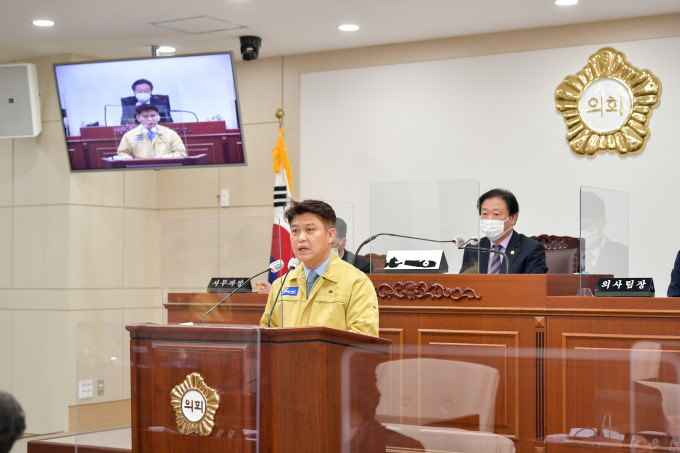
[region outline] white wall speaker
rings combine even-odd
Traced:
[[[34,137],[40,134],[41,130],[40,102],[36,66],[32,64],[9,64],[0,66],[0,138]]]

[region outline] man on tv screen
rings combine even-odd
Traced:
[[[187,156],[186,149],[179,135],[170,128],[158,125],[159,119],[158,107],[152,104],[144,104],[136,107],[136,117],[140,125],[124,134],[117,151],[117,158],[125,160],[132,159],[175,158]]]
[[[121,99],[122,110],[121,125],[132,124],[139,124],[136,118],[136,107],[147,104],[154,105],[158,108],[160,118],[159,123],[169,123],[173,122],[170,112],[169,96],[165,95],[153,95],[153,84],[149,81],[145,79],[139,79],[133,83],[132,88],[134,96],[126,97]]]

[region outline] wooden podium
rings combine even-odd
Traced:
[[[169,167],[195,165],[206,165],[206,154],[201,154],[203,155],[172,158],[154,159],[143,159],[121,160],[110,160],[110,158],[102,158],[102,168],[150,168]]]
[[[259,452],[341,452],[343,439],[348,442],[348,428],[359,424],[372,414],[349,409],[353,402],[366,397],[361,382],[374,385],[375,366],[386,360],[391,341],[323,327],[257,330],[253,327],[154,325],[155,324],[127,325],[131,338],[132,449],[135,453],[157,452],[201,452],[205,451],[238,452],[256,451],[258,424],[257,412],[259,407]],[[215,426],[209,436],[180,434],[171,400],[171,393],[174,387],[182,383],[190,373],[199,373],[207,385],[217,391],[221,401],[215,416]],[[358,451],[373,450],[359,447]]]

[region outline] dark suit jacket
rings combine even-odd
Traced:
[[[508,258],[509,270],[509,274],[545,274],[548,270],[546,263],[545,247],[537,241],[519,233],[514,231],[505,252]],[[471,250],[465,250],[460,274],[477,263],[477,251]],[[490,253],[482,251],[479,254],[479,274],[486,274],[488,270],[489,257]],[[480,248],[490,248],[491,243],[488,238],[483,238],[480,242]],[[500,273],[506,274],[506,265],[504,259],[500,268]]]
[[[122,112],[121,125],[132,124],[139,124],[136,118],[136,108],[138,100],[135,96],[129,96],[131,97],[121,98]],[[172,123],[173,121],[170,112],[169,96],[163,95],[152,95],[149,103],[155,105],[158,109],[160,118],[159,123]]]
[[[673,269],[671,273],[671,282],[668,289],[667,293],[667,297],[680,297],[680,252],[678,252]]]
[[[590,274],[612,274],[616,277],[628,277],[629,268],[628,263],[628,247],[620,243],[612,241],[605,237],[605,243],[595,264],[592,269],[585,269]]]
[[[367,274],[370,273],[370,261],[362,256],[357,256],[354,266],[361,271]],[[352,264],[352,260],[355,255],[347,250],[345,250],[343,255],[341,259],[351,264]]]

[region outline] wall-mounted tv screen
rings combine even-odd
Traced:
[[[164,168],[235,165],[246,164],[236,83],[233,52],[212,54],[58,64],[54,66],[71,171],[95,171],[125,169]]]

